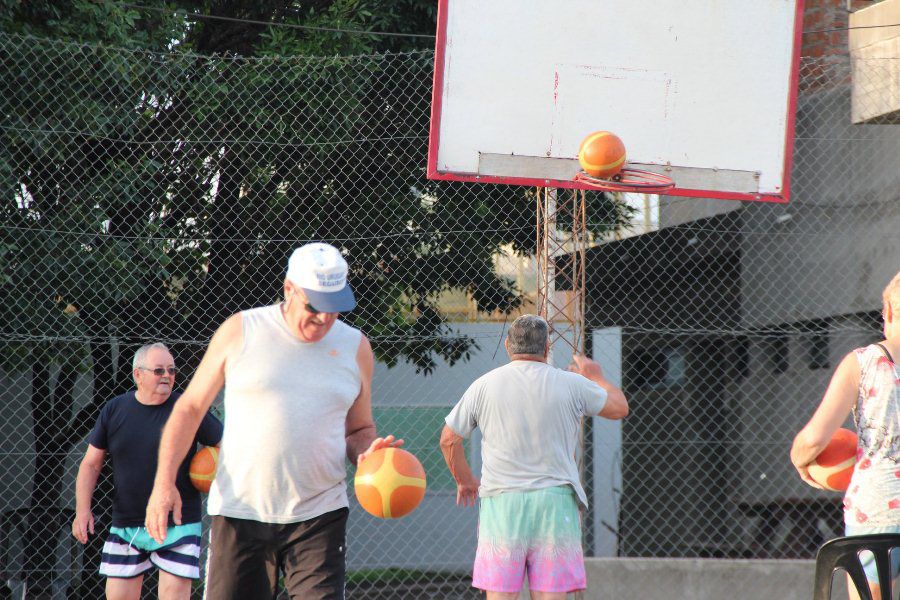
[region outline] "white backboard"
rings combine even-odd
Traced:
[[[582,186],[571,180],[580,169],[576,156],[581,139],[595,130],[616,132],[626,146],[629,166],[670,175],[676,182],[672,195],[784,202],[788,200],[803,0],[440,0],[428,168],[428,178],[574,188]]]

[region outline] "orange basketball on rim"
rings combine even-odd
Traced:
[[[209,447],[205,446],[196,452],[190,463],[190,478],[193,485],[197,490],[203,493],[208,493],[216,473],[217,463],[219,450],[215,447]]]
[[[591,176],[599,178],[610,178],[617,174],[624,166],[626,158],[625,146],[619,137],[609,131],[597,131],[590,134],[583,140],[579,149],[578,158],[583,170]]]
[[[853,431],[840,427],[835,433],[829,443],[808,467],[811,478],[826,489],[833,491],[845,491],[849,486],[856,460],[857,450],[857,436]]]
[[[383,448],[374,452],[358,466],[354,480],[355,493],[360,504],[366,511],[376,517],[389,519],[401,517],[415,510],[424,497],[426,486],[425,472],[421,464],[413,454],[398,448]]]

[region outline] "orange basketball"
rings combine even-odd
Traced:
[[[845,491],[849,486],[856,460],[857,448],[857,436],[854,432],[844,428],[839,428],[825,448],[808,467],[811,478],[828,490],[837,491]]]
[[[354,480],[355,491],[358,501],[365,510],[374,516],[381,518],[399,518],[415,510],[424,497],[426,486],[425,472],[419,460],[411,453],[398,448],[383,448],[374,452],[358,466]]]
[[[583,140],[579,149],[578,158],[583,170],[591,176],[599,178],[609,178],[619,173],[625,164],[626,154],[624,145],[619,137],[609,131],[597,131],[590,134]]]
[[[192,483],[196,489],[203,493],[208,493],[216,473],[217,463],[219,451],[217,447],[209,447],[205,446],[196,452],[190,463],[190,478]]]

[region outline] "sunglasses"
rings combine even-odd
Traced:
[[[315,308],[310,302],[306,301],[303,305],[304,308],[307,312],[315,314],[327,314],[327,311],[322,311]],[[296,295],[296,292],[293,293]]]
[[[167,373],[171,376],[175,375],[177,371],[175,367],[161,368],[163,367],[154,368],[152,369],[143,367],[139,367],[137,369],[152,372],[156,377],[161,377]]]

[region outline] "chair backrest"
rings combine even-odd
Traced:
[[[860,560],[860,553],[866,550],[873,552],[877,569],[881,600],[891,600],[891,550],[895,548],[900,549],[900,534],[874,534],[868,535],[840,537],[828,541],[819,548],[816,559],[816,567],[813,600],[830,600],[834,570],[843,569],[848,573],[859,593],[861,600],[880,600],[872,598],[867,578]]]

